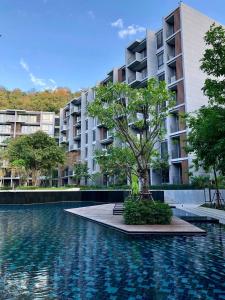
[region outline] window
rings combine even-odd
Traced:
[[[0,122],[4,123],[5,122],[14,122],[15,120],[15,115],[12,115],[0,114]]]
[[[93,144],[92,147],[92,151],[94,155],[96,148],[96,144]]]
[[[85,137],[85,143],[88,144],[88,134],[86,132]]]
[[[88,148],[86,146],[85,151],[85,158],[89,157],[88,156]]]
[[[18,122],[34,123],[38,122],[37,121],[37,116],[35,115],[18,115],[17,118]]]
[[[39,130],[40,130],[40,127],[38,126],[22,126],[21,128],[21,132],[24,134],[30,134],[34,133]]]
[[[160,69],[164,64],[163,56],[163,52],[161,53],[158,55],[157,55],[158,69]]]
[[[163,142],[161,144],[161,157],[162,159],[166,159],[168,155],[168,145],[167,141]]]
[[[165,81],[165,74],[163,74],[165,73],[161,74],[158,76],[158,80],[161,81]]]
[[[53,123],[53,119],[54,115],[53,114],[49,114],[43,113],[42,116],[42,121],[45,123]]]
[[[3,133],[10,133],[11,129],[11,125],[0,125],[0,132]]]
[[[85,130],[88,130],[88,120],[85,120]]]
[[[41,129],[43,129],[41,130],[48,134],[53,134],[53,126],[51,125],[42,125]]]
[[[94,158],[92,161],[92,170],[95,171],[96,167],[96,162]]]
[[[92,138],[93,142],[96,141],[96,131],[94,129],[92,132]]]
[[[157,49],[161,48],[163,45],[163,31],[159,31],[161,32],[157,33],[156,37],[157,43]]]

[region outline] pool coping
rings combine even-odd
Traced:
[[[133,236],[142,235],[168,235],[173,236],[177,235],[190,236],[199,236],[206,235],[206,231],[192,224],[177,217],[173,217],[171,224],[167,225],[128,225],[124,224],[122,215],[113,215],[113,210],[114,204],[104,204],[102,205],[96,205],[69,209],[65,209],[65,211],[74,215],[107,227],[128,235],[135,235]]]

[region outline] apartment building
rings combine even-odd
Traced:
[[[146,30],[146,36],[141,40],[136,40],[128,45],[125,51],[125,65],[118,69],[113,69],[101,83],[106,85],[108,81],[117,82],[115,81],[125,82],[134,88],[145,87],[148,79],[153,77],[165,81],[169,89],[175,93],[176,105],[171,109],[170,114],[165,121],[166,134],[164,140],[159,142],[158,146],[162,157],[169,156],[169,168],[160,172],[153,170],[150,171],[151,184],[171,183],[176,184],[189,182],[188,172],[192,163],[192,155],[185,153],[185,145],[188,129],[182,117],[182,114],[192,112],[208,102],[207,98],[203,95],[202,88],[206,77],[200,69],[200,61],[205,49],[204,35],[208,31],[211,24],[215,21],[183,3],[180,3],[180,5],[163,19],[162,26],[157,32]],[[113,135],[105,128],[95,120],[86,116],[86,104],[94,99],[94,91],[91,89],[83,92],[80,98],[72,100],[62,111],[60,118],[61,126],[63,126],[67,110],[68,116],[68,124],[64,129],[64,135],[61,127],[61,139],[65,138],[68,148],[68,152],[77,151],[77,158],[82,161],[87,161],[91,173],[98,171],[93,154],[96,148],[106,148],[113,140]],[[80,107],[79,119],[81,124],[78,129],[70,116],[77,113],[71,113],[70,106]],[[75,148],[76,142],[80,146]],[[79,137],[75,134],[79,132]],[[75,135],[76,138],[70,138]]]
[[[6,140],[17,137],[23,135],[31,134],[35,132],[40,130],[46,132],[50,136],[56,138],[58,144],[59,132],[59,118],[52,112],[42,112],[19,110],[0,110],[0,148],[6,148]],[[3,166],[0,167],[4,169],[4,173],[1,174],[1,181],[4,181],[4,185],[11,185],[18,184],[19,179],[16,175],[12,174],[11,170],[7,168],[7,162],[4,162]]]
[[[59,143],[65,147],[67,152],[67,160],[64,169],[61,170],[60,175],[60,184],[74,184],[73,175],[73,167],[76,162],[86,162],[90,173],[94,179],[94,184],[99,184],[106,183],[106,178],[103,176],[99,176],[100,169],[96,162],[94,153],[98,149],[105,149],[114,142],[113,133],[109,131],[95,118],[88,117],[87,112],[87,104],[95,99],[95,88],[90,88],[81,92],[81,96],[70,101],[60,112],[60,134]],[[112,69],[107,75],[99,84],[105,85],[109,82],[125,82],[126,79],[125,74],[125,66]],[[84,184],[92,184],[91,179],[86,182],[81,182]]]

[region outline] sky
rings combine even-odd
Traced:
[[[160,29],[163,17],[169,14],[169,12],[178,6],[179,0],[144,0],[140,1],[134,0],[0,0],[0,57],[0,85],[10,89],[19,88],[25,91],[51,89],[59,87],[69,87],[73,92],[94,85],[105,77],[111,69],[124,64],[125,48],[131,41],[144,37],[146,28],[153,30]],[[225,24],[225,0],[187,0],[183,2],[201,11],[205,14],[220,22]]]

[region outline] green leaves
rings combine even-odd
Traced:
[[[52,138],[42,131],[37,132],[29,135],[25,135],[9,141],[8,146],[6,150],[8,159],[11,164],[16,166],[17,168],[22,167],[27,170],[35,170],[40,172],[45,173],[51,170],[64,162],[65,155],[63,149],[58,146],[54,138]]]
[[[205,50],[202,60],[201,68],[210,78],[206,79],[203,89],[204,93],[209,99],[211,104],[225,104],[225,83],[224,79],[225,73],[225,29],[221,26],[217,26],[214,24],[210,26],[210,30],[206,33],[205,38],[206,45],[210,47]],[[210,77],[213,76],[214,78]]]
[[[88,114],[93,117],[97,117],[100,123],[109,129],[115,129],[115,136],[127,146],[131,152],[135,161],[135,172],[139,173],[139,177],[143,177],[141,182],[145,182],[145,188],[148,184],[148,170],[153,159],[157,155],[155,147],[156,143],[162,138],[165,132],[163,124],[169,110],[174,104],[174,97],[172,93],[167,90],[165,82],[160,82],[155,79],[150,79],[147,84],[146,88],[135,89],[126,84],[122,83],[110,84],[106,86],[99,86],[96,90],[96,98],[88,105]],[[106,168],[107,157],[102,158],[100,155],[97,162]],[[107,163],[110,166],[109,160]]]

